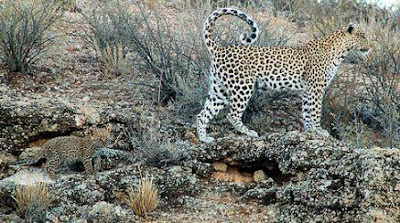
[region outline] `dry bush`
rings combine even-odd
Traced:
[[[59,3],[63,9],[68,11],[73,12],[77,9],[77,5],[76,0],[53,0]]]
[[[186,160],[188,156],[183,147],[175,144],[168,141],[162,141],[162,136],[160,132],[160,123],[152,122],[140,123],[137,129],[131,124],[126,127],[124,131],[124,134],[128,139],[131,148],[137,148],[137,155],[141,161],[142,160],[148,165],[161,168],[168,166],[175,165],[179,165],[185,158]]]
[[[202,39],[203,22],[210,12],[210,5],[200,3],[194,7],[186,7],[184,11],[178,11],[172,14],[165,11],[167,3],[154,3],[155,1],[138,2],[127,5],[120,2],[93,12],[89,15],[84,15],[92,31],[86,35],[88,41],[101,54],[106,55],[106,46],[122,44],[134,59],[132,61],[134,68],[151,78],[145,85],[156,90],[157,103],[164,105],[174,103],[178,114],[191,118],[200,111],[207,91],[207,77],[210,66],[210,58]],[[223,45],[239,44],[238,38],[243,31],[243,27],[248,28],[245,22],[233,17],[229,22],[219,23],[215,32],[216,39]],[[260,27],[265,30],[261,34],[258,45],[281,45],[287,41],[284,31],[276,35],[268,30],[269,22],[261,22]],[[249,7],[250,14],[256,10]],[[121,55],[116,53],[112,55]]]
[[[368,26],[371,33],[371,42],[373,50],[367,59],[363,61],[361,66],[362,70],[364,84],[367,94],[365,95],[359,95],[360,100],[365,101],[370,107],[368,110],[369,114],[380,126],[387,139],[387,146],[392,147],[400,145],[400,41],[400,31],[398,27],[400,26],[400,16],[394,17],[390,12],[385,20],[387,23],[383,26],[380,24],[372,23]],[[396,13],[399,15],[400,11]]]
[[[31,222],[42,222],[45,218],[46,210],[50,207],[52,200],[50,199],[50,195],[47,184],[40,182],[33,185],[28,185],[26,186],[22,185],[18,185],[16,188],[14,200],[16,201],[16,207],[18,212],[20,216]]]
[[[145,161],[145,163],[151,166],[162,168],[173,165],[179,165],[183,160],[187,158],[187,153],[185,153],[183,149],[174,144],[170,142],[161,142],[158,140],[152,139],[147,140],[142,140],[142,144],[139,150],[139,155],[141,159]]]
[[[327,100],[324,101],[325,123],[330,126],[337,137],[352,142],[358,147],[370,146],[374,144],[391,147],[400,145],[400,105],[400,45],[398,41],[400,37],[400,12],[383,10],[369,7],[364,11],[368,11],[369,19],[365,21],[364,25],[372,50],[368,57],[361,59],[356,59],[351,61],[355,65],[346,65],[346,75],[342,75],[334,81],[327,93]]]
[[[272,0],[272,5],[275,10],[279,12],[283,12],[290,20],[302,25],[306,24],[310,24],[311,31],[324,36],[329,34],[340,26],[344,26],[351,22],[356,23],[363,22],[371,18],[370,12],[380,10],[375,6],[371,6],[364,1],[346,0],[323,0],[319,1],[315,0]]]
[[[139,4],[135,6],[140,10],[135,14],[135,18],[130,21],[137,21],[129,26],[130,49],[137,55],[136,64],[142,73],[149,73],[155,76],[155,85],[158,89],[157,96],[157,102],[164,105],[171,101],[184,100],[191,98],[199,98],[199,91],[206,89],[203,81],[200,81],[201,75],[208,70],[207,52],[202,49],[202,43],[199,28],[190,15],[186,15],[188,18],[181,18],[172,25],[170,16],[160,9],[154,9],[150,10],[143,5]],[[134,24],[142,24],[139,26]]]
[[[159,203],[159,196],[157,187],[153,184],[153,179],[146,178],[142,178],[139,182],[138,186],[135,188],[132,187],[128,189],[128,192],[124,200],[130,207],[136,215],[141,216],[145,216],[150,213],[156,209]]]
[[[96,52],[100,53],[101,57],[100,56],[100,60],[104,67],[103,68],[103,72],[106,74],[116,75],[129,73],[129,65],[127,60],[124,54],[124,47],[122,43],[116,44],[108,45],[104,48],[100,47],[98,43],[96,41],[94,44]]]
[[[50,28],[62,17],[62,12],[59,10],[60,6],[56,1],[38,0],[5,0],[2,6],[0,14],[0,43],[2,59],[4,60],[11,72],[17,72],[28,73],[30,67],[46,49],[49,43],[52,43],[55,36],[49,32]]]
[[[98,7],[88,12],[82,13],[85,23],[89,26],[89,30],[84,29],[85,33],[84,38],[87,44],[96,52],[103,67],[103,72],[106,74],[126,74],[130,72],[129,64],[126,58],[126,46],[130,40],[126,37],[128,25],[133,23],[129,21],[131,19],[131,15],[129,14],[127,5],[121,5],[122,3],[117,0],[112,0],[98,5]]]

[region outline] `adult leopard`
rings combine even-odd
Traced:
[[[206,20],[204,26],[204,41],[211,56],[210,82],[209,95],[204,107],[197,117],[197,130],[200,141],[211,144],[215,139],[207,135],[206,128],[211,119],[217,115],[228,104],[230,109],[227,117],[236,130],[252,137],[258,137],[257,132],[249,129],[242,123],[242,115],[254,90],[256,81],[265,88],[280,90],[287,89],[301,91],[303,96],[302,113],[305,131],[313,131],[323,135],[330,135],[327,131],[322,129],[320,125],[322,101],[325,91],[330,84],[343,60],[350,50],[355,50],[366,56],[370,49],[365,33],[351,24],[343,28],[338,29],[325,38],[311,41],[304,46],[294,47],[260,47],[248,46],[257,40],[259,33],[259,29],[253,19],[241,11],[230,8],[222,8],[213,12]],[[245,21],[252,28],[249,35],[241,34],[242,45],[224,47],[217,44],[212,37],[212,33],[216,20],[223,15],[231,15],[236,16]]]

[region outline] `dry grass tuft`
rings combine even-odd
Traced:
[[[96,52],[100,55],[99,58],[102,64],[103,68],[103,72],[107,75],[122,75],[127,74],[131,71],[130,70],[129,64],[124,54],[124,47],[122,43],[108,45],[104,48],[100,47],[98,43],[96,41],[94,45]]]
[[[14,200],[16,201],[16,207],[21,217],[33,222],[42,221],[45,217],[45,212],[49,207],[51,203],[50,195],[47,184],[42,182],[32,185],[18,185],[16,188]]]
[[[158,190],[153,183],[153,179],[143,178],[139,181],[139,185],[135,188],[131,187],[128,191],[128,193],[125,198],[125,202],[129,205],[136,215],[141,216],[145,216],[150,213],[157,208],[159,201],[159,197]]]

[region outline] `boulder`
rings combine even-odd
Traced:
[[[400,149],[394,149],[372,148],[373,149],[354,148],[332,138],[324,138],[313,134],[294,131],[286,133],[272,134],[259,139],[253,139],[246,137],[227,137],[218,139],[214,145],[198,145],[193,148],[190,155],[200,163],[211,164],[216,162],[225,163],[228,167],[235,167],[240,171],[255,174],[261,170],[269,177],[273,179],[275,183],[263,184],[259,182],[254,183],[253,187],[241,193],[242,199],[259,199],[266,205],[271,217],[270,221],[287,222],[400,222]]]

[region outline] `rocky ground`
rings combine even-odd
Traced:
[[[225,118],[218,118],[210,128],[211,134],[218,139],[214,145],[206,145],[198,142],[193,121],[196,112],[182,114],[182,110],[171,104],[162,108],[154,103],[157,94],[154,89],[145,87],[138,79],[152,82],[133,70],[129,74],[120,76],[103,75],[95,54],[80,37],[81,25],[72,22],[80,19],[79,14],[66,12],[66,20],[57,31],[65,34],[36,66],[35,75],[9,74],[5,66],[0,67],[0,222],[29,222],[17,212],[14,199],[16,186],[44,182],[49,185],[51,204],[42,220],[50,222],[400,222],[400,151],[396,149],[358,149],[332,138],[322,138],[313,134],[301,133],[300,98],[293,94],[274,94],[267,96],[265,106],[254,102],[245,117],[250,126],[260,132],[262,137],[258,139],[251,139],[234,132]],[[53,180],[37,165],[21,168],[17,164],[24,155],[50,138],[65,135],[86,136],[91,128],[100,129],[107,128],[112,129],[106,140],[109,148],[129,152],[132,157],[102,156],[102,169],[94,175],[85,174],[80,165],[62,168]],[[121,197],[132,186],[136,186],[143,176],[152,176],[160,194],[160,203],[155,211],[144,217],[137,217]]]

